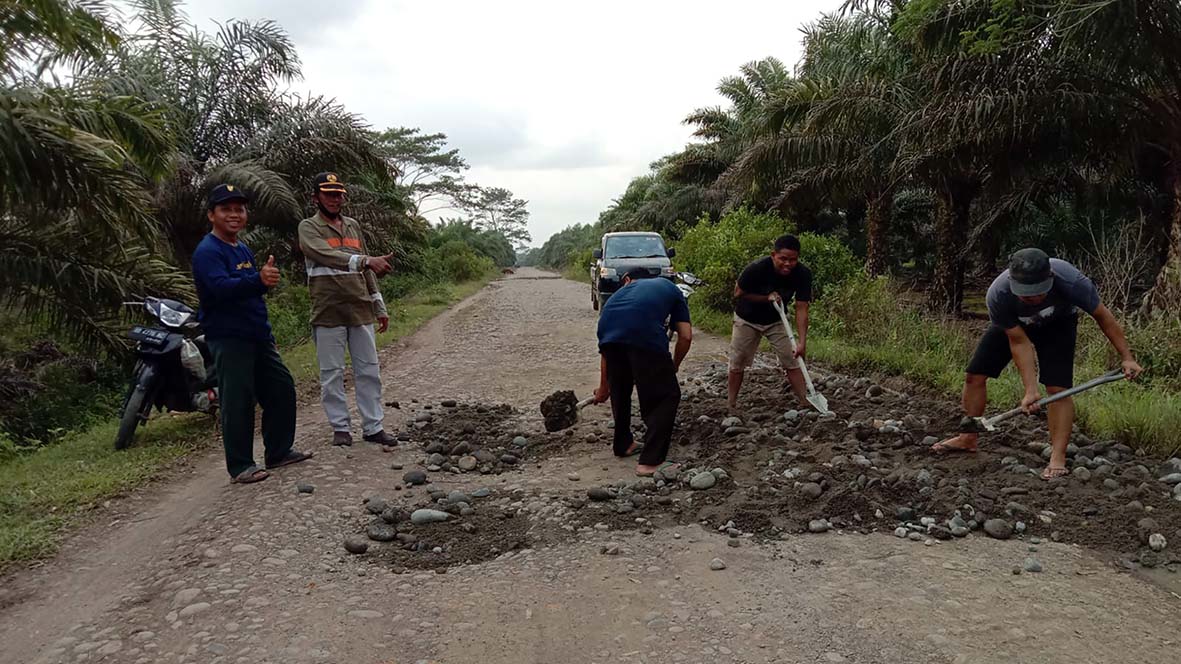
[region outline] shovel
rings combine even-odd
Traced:
[[[797,362],[805,381],[807,401],[821,414],[825,414],[829,412],[827,400],[823,395],[816,391],[803,357],[798,357]],[[790,340],[793,353],[796,349],[796,341],[793,330],[789,322],[781,303],[776,300],[773,305],[785,327]]]
[[[1055,394],[1044,397],[1036,402],[1039,408],[1060,400],[1104,384],[1118,381],[1124,379],[1123,369],[1115,369],[1087,382]],[[971,433],[994,432],[998,423],[1012,418],[1024,412],[1021,406],[989,418],[979,417],[966,417],[962,419],[960,429],[961,433]]]
[[[541,403],[541,411],[546,423],[546,430],[552,432],[568,428],[575,425],[580,420],[580,412],[587,406],[593,404],[594,400],[593,396],[577,402],[573,392],[569,391],[560,391],[552,394]]]

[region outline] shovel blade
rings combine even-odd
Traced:
[[[996,425],[991,421],[983,417],[966,417],[961,420],[960,433],[973,433],[996,432]]]
[[[820,413],[825,414],[829,412],[827,399],[822,394],[818,393],[812,393],[807,396],[808,402],[814,406]]]

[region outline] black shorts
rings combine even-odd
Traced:
[[[1073,368],[1076,345],[1078,317],[1074,314],[1042,325],[1034,329],[1024,329],[1035,347],[1040,384],[1050,387],[1070,388],[1073,384]],[[997,378],[1012,358],[1008,337],[1004,329],[994,324],[990,326],[981,339],[967,368],[968,373]]]

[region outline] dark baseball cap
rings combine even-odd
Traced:
[[[1051,290],[1053,283],[1053,277],[1049,257],[1044,251],[1036,248],[1025,248],[1014,253],[1009,260],[1010,290],[1015,296],[1028,297],[1043,295]]]
[[[316,191],[321,192],[336,192],[345,193],[346,189],[343,183],[335,172],[323,172],[316,175],[314,179],[313,185]]]
[[[207,209],[211,210],[218,205],[232,201],[240,201],[245,203],[249,203],[249,198],[244,191],[232,184],[220,184],[213,188],[208,195],[207,204]]]

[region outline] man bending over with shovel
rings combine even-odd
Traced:
[[[601,309],[597,332],[600,354],[600,384],[594,394],[595,404],[611,399],[614,418],[614,453],[621,458],[640,453],[637,476],[652,476],[667,457],[681,394],[676,374],[691,345],[692,331],[687,303],[680,291],[670,280],[652,277],[646,268],[634,268],[625,275],[622,286]],[[633,385],[638,395],[641,414],[647,428],[643,445],[636,444],[631,429],[631,399]],[[674,356],[669,353],[665,320],[678,333]]]
[[[1091,315],[1119,355],[1125,379],[1133,379],[1143,371],[1134,359],[1121,326],[1109,309],[1101,303],[1097,290],[1091,280],[1066,261],[1050,258],[1041,249],[1027,248],[1013,253],[1008,268],[991,283],[986,299],[991,325],[981,339],[968,366],[963,394],[963,408],[969,417],[978,418],[984,414],[987,401],[987,379],[998,377],[1011,358],[1018,368],[1025,391],[1020,406],[1027,414],[1039,410],[1038,378],[1051,396],[1066,390],[1072,385],[1079,308]],[[1066,475],[1066,451],[1074,417],[1073,400],[1069,396],[1047,406],[1052,451],[1050,461],[1042,473],[1043,480]],[[966,432],[931,446],[934,452],[976,452],[978,434]],[[1037,359],[1037,375],[1035,380],[1035,355]]]
[[[739,414],[737,399],[743,383],[745,370],[751,366],[762,338],[766,337],[777,357],[793,393],[802,404],[808,405],[806,385],[797,359],[805,356],[808,327],[809,304],[812,298],[812,275],[808,268],[799,262],[801,246],[797,237],[785,234],[776,240],[771,254],[749,264],[738,278],[734,292],[735,304],[728,372],[728,409],[731,415]],[[775,308],[776,304],[784,308],[793,299],[798,338],[794,350],[791,338]]]

